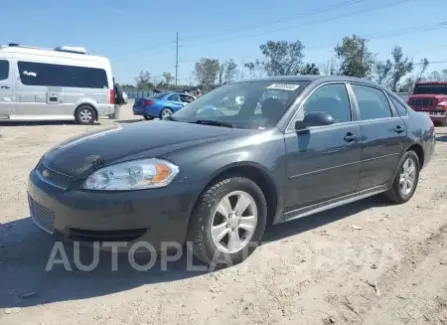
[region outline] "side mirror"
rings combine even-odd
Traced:
[[[335,122],[333,117],[328,113],[323,111],[317,111],[315,112],[311,112],[305,115],[303,121],[296,121],[295,126],[296,131],[305,130],[309,127],[316,126],[332,125]]]

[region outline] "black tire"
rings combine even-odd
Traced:
[[[395,203],[400,204],[404,203],[410,200],[414,193],[417,187],[419,179],[420,165],[419,159],[416,153],[410,150],[405,153],[402,157],[399,163],[396,175],[393,181],[391,189],[387,192],[385,194],[388,199]],[[404,192],[400,185],[400,178],[403,171],[403,167],[407,160],[411,160],[414,164],[415,168],[414,174],[415,173],[413,184],[411,189],[408,193],[404,193]]]
[[[242,177],[235,176],[218,181],[208,188],[201,196],[196,204],[192,215],[188,232],[188,241],[187,246],[194,254],[201,261],[208,265],[218,267],[226,267],[240,263],[252,253],[260,243],[265,230],[267,218],[267,205],[265,197],[262,191],[256,183],[249,179]],[[258,213],[257,219],[257,223],[254,229],[253,234],[247,245],[242,249],[231,254],[223,252],[215,245],[211,236],[211,228],[214,218],[214,211],[221,200],[227,195],[235,191],[242,191],[248,193],[254,199]]]
[[[93,124],[96,120],[96,113],[94,109],[91,106],[87,105],[81,105],[76,109],[75,116],[76,123],[85,125],[88,124]]]
[[[159,116],[160,120],[161,118],[162,120],[165,113],[169,113],[171,115],[173,114],[173,110],[169,108],[166,107],[162,109]]]
[[[144,119],[147,120],[153,120],[154,118],[148,115],[144,115]]]

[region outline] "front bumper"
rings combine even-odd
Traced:
[[[33,170],[30,175],[28,186],[28,194],[31,216],[35,224],[43,230],[59,238],[74,241],[78,241],[82,244],[113,242],[126,243],[126,247],[120,248],[119,251],[127,251],[135,243],[143,241],[148,243],[158,251],[162,242],[172,242],[183,244],[186,238],[190,212],[196,198],[196,189],[189,186],[174,186],[158,189],[123,192],[98,192],[74,190],[63,190],[47,183]]]

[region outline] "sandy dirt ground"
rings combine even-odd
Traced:
[[[114,272],[110,270],[110,260],[101,256],[100,266],[91,272],[77,270],[66,271],[60,266],[46,273],[45,268],[54,240],[35,227],[30,220],[26,197],[27,176],[42,154],[55,144],[67,138],[86,132],[108,127],[119,122],[102,119],[100,125],[84,126],[54,123],[34,125],[0,125],[0,325],[36,324],[162,324],[166,325],[183,324],[295,324],[369,324],[374,325],[425,324],[436,325],[447,324],[447,172],[447,128],[437,128],[437,153],[427,168],[423,170],[417,192],[408,204],[391,207],[378,198],[369,199],[340,208],[268,229],[264,242],[249,259],[239,265],[215,272],[187,271],[184,259],[170,264],[167,271],[161,271],[156,267],[147,272],[140,272],[124,265]],[[125,121],[134,118],[127,106],[119,118]]]

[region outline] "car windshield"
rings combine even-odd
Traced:
[[[285,112],[290,103],[297,95],[309,83],[306,81],[251,81],[228,84],[222,86],[200,97],[171,116],[171,120],[194,123],[201,123],[250,129],[263,129],[270,128],[276,125]]]
[[[425,84],[417,84],[414,89],[413,93],[414,95],[423,94],[442,94],[447,95],[447,83],[427,83]]]

